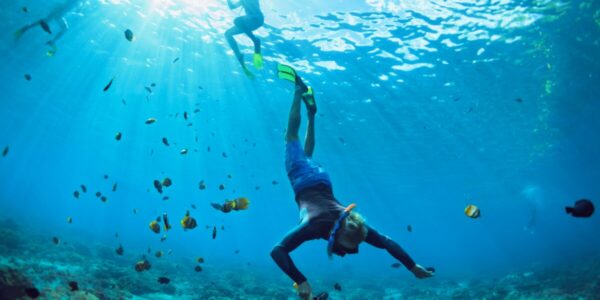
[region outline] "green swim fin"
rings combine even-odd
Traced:
[[[315,114],[317,110],[316,103],[314,96],[314,92],[312,88],[313,87],[308,87],[308,91],[306,92],[302,95],[302,99],[305,104],[307,109],[311,114]]]
[[[283,64],[279,64],[277,65],[278,73],[278,77],[281,79],[287,80],[293,83],[297,82],[296,81],[296,71],[290,66]]]
[[[263,67],[263,58],[261,54],[259,53],[255,53],[253,56],[253,62],[254,66],[256,69],[261,70]]]

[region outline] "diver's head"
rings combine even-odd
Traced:
[[[367,235],[367,230],[364,219],[361,215],[355,212],[351,212],[349,216],[345,218],[339,232],[338,236],[336,240],[343,248],[350,249],[356,249],[361,242],[364,241]]]

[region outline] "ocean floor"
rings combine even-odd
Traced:
[[[140,256],[129,254],[117,255],[115,249],[100,245],[83,245],[72,242],[54,241],[50,236],[23,229],[12,220],[0,220],[0,299],[31,299],[27,295],[39,291],[39,299],[296,299],[293,290],[281,274],[271,276],[266,272],[259,272],[247,266],[233,267],[211,267],[198,271],[183,262],[157,263],[154,253],[148,254],[148,260],[153,263],[149,271],[137,272],[134,267]],[[574,263],[567,269],[536,269],[518,274],[509,274],[498,278],[453,280],[438,278],[422,281],[403,282],[398,280],[373,278],[344,280],[339,291],[330,286],[329,299],[600,299],[600,256]],[[170,280],[167,284],[158,283],[157,278],[162,274]],[[330,285],[316,279],[312,287]],[[73,282],[77,282],[77,289],[73,290]]]

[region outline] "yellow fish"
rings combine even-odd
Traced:
[[[160,233],[160,226],[157,221],[153,220],[155,221],[150,222],[149,227],[153,232],[157,234]]]
[[[478,207],[474,205],[471,204],[467,206],[464,211],[466,216],[467,216],[474,219],[480,217],[480,211]]]

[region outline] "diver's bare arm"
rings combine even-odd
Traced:
[[[309,113],[308,116],[308,122],[305,140],[304,151],[306,156],[310,158],[313,154],[315,146],[315,130],[314,125],[315,119],[315,115]]]

